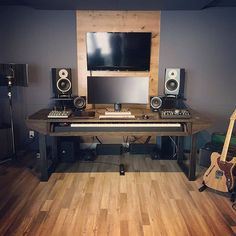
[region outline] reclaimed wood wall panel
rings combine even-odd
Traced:
[[[134,72],[136,71],[128,72],[106,71],[93,71],[91,75],[98,76],[150,76],[149,95],[152,96],[158,95],[158,76],[159,56],[160,34],[160,11],[77,11],[76,15],[77,47],[77,55],[78,77],[78,94],[82,96],[87,96],[87,78],[90,74],[90,71],[87,71],[86,44],[86,32],[152,32],[151,58],[150,71],[148,72]]]
[[[77,91],[79,96],[87,96],[87,76],[90,76],[90,71],[87,71],[86,42],[86,33],[89,32],[152,32],[150,67],[150,71],[146,72],[130,71],[131,72],[121,71],[92,71],[92,76],[136,76],[144,77],[148,76],[150,78],[149,89],[149,96],[153,96],[158,95],[158,79],[159,57],[160,33],[160,11],[76,11],[76,16],[77,49],[77,58],[78,80],[78,86]],[[110,138],[112,137],[103,137],[103,143],[123,143],[123,137]],[[149,109],[149,103],[147,106],[141,105],[134,105],[131,107],[138,107],[142,108],[145,107]],[[90,143],[90,139],[84,137],[82,141]],[[87,104],[86,108],[92,108],[91,104]],[[95,108],[104,107],[104,105],[99,105]],[[153,138],[150,142],[156,142]]]

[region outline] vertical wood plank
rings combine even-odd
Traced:
[[[90,73],[87,69],[86,46],[86,32],[151,32],[152,34],[151,56],[150,63],[150,72],[114,72],[106,71],[94,72],[93,75],[108,76],[149,76],[150,80],[149,87],[149,95],[152,96],[158,95],[158,79],[159,57],[160,33],[160,11],[77,11],[76,17],[77,45],[77,55],[78,77],[78,91],[79,95],[83,96],[87,96],[87,77]]]

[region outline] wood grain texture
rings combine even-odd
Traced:
[[[218,152],[213,152],[211,155],[211,164],[204,175],[203,179],[205,185],[215,190],[221,191],[224,192],[228,192],[233,190],[235,185],[234,171],[236,166],[236,159],[234,156],[231,161],[221,161],[221,156]]]
[[[0,235],[102,235],[223,235],[235,235],[236,223],[236,213],[231,207],[231,203],[226,196],[209,190],[200,193],[198,189],[201,184],[201,178],[189,183],[174,161],[153,161],[146,155],[130,155],[126,154],[120,157],[108,156],[101,156],[97,159],[97,163],[77,163],[60,165],[56,172],[51,177],[48,182],[41,182],[27,169],[20,167],[5,167],[0,176]],[[120,176],[118,172],[118,165],[122,161],[127,169],[125,176]],[[201,177],[204,170],[198,173]]]
[[[211,123],[208,119],[203,117],[198,112],[192,111],[192,119],[160,119],[158,112],[152,112],[148,109],[133,108],[129,110],[138,118],[134,122],[152,122],[150,121],[159,122],[180,122],[185,124],[185,134],[179,133],[179,135],[188,135],[194,134],[210,127]],[[50,110],[48,109],[43,109],[28,117],[26,121],[27,127],[32,130],[45,134],[53,136],[59,136],[63,133],[57,133],[53,132],[53,124],[62,122],[62,119],[48,119],[47,116]],[[83,141],[89,143],[94,141],[94,137],[92,135],[100,137],[104,143],[123,143],[123,137],[127,138],[127,132],[119,135],[117,131],[114,136],[113,132],[109,135],[100,134],[96,132],[92,134],[83,132],[81,133],[76,132],[70,133],[67,132],[67,135],[77,136],[82,134],[83,138]],[[91,122],[89,123],[98,122],[104,122],[104,120],[99,120],[98,116],[105,113],[105,109],[96,109],[95,119],[79,119],[79,120],[75,117],[73,115],[66,119],[63,119],[63,122]],[[142,136],[143,140],[151,135],[153,137],[150,141],[155,143],[155,135],[165,135],[174,136],[178,135],[176,132],[171,132],[167,134],[166,132],[162,133],[160,132],[151,134],[151,132],[145,133],[141,135],[134,132],[133,134],[129,133],[128,135],[134,135],[139,136],[138,139]],[[150,118],[146,120],[142,119],[142,115],[147,114]],[[126,123],[133,122],[133,120],[125,120]],[[134,137],[128,137],[132,140]],[[118,123],[122,120],[117,120]],[[85,135],[88,137],[84,137]]]
[[[160,11],[77,11],[76,25],[77,35],[77,55],[78,77],[78,94],[81,96],[87,96],[87,78],[90,74],[90,71],[87,71],[86,44],[86,32],[151,32],[152,34],[151,56],[150,63],[150,72],[140,72],[136,71],[128,72],[104,71],[94,71],[93,74],[95,76],[150,76],[149,91],[149,95],[152,96],[157,95],[158,87],[158,79],[159,57],[160,33]]]

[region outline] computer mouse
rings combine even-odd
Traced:
[[[149,116],[145,114],[143,115],[143,119],[146,119],[144,120],[149,119]]]

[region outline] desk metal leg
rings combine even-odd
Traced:
[[[53,137],[52,142],[52,156],[53,162],[54,160],[57,164],[59,160],[58,159],[58,139],[57,141],[58,138],[57,137]]]
[[[56,167],[59,162],[58,154],[57,137],[52,137],[52,141],[51,154],[51,158],[52,162],[50,166],[48,166],[48,179],[49,177],[51,174],[51,173],[55,172]]]
[[[40,165],[41,177],[41,181],[47,181],[49,177],[48,172],[47,154],[46,147],[46,136],[42,134],[39,133],[39,143],[40,159]]]
[[[184,162],[184,158],[183,143],[183,137],[178,137],[178,149],[177,162],[182,170],[185,174],[187,176],[188,180],[192,181],[196,179],[196,174],[195,176],[196,168],[196,163],[197,145],[197,134],[193,134],[191,137],[189,160],[188,165]]]
[[[184,156],[184,152],[183,148],[184,144],[184,137],[180,137],[182,136],[178,137],[177,138],[177,148],[178,146],[177,155],[177,162],[178,164],[182,164],[183,162]]]
[[[191,180],[195,180],[196,178],[196,167],[197,151],[197,134],[193,134],[191,137],[191,145],[190,150],[189,163],[189,167],[188,178],[191,182]]]

